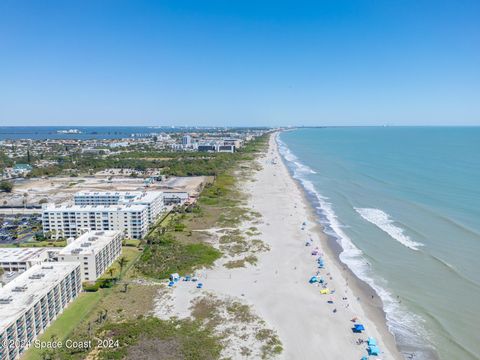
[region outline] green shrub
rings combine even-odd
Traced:
[[[93,284],[89,283],[83,283],[83,290],[87,292],[95,292],[99,290],[99,285],[97,282]]]

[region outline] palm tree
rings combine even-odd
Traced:
[[[118,264],[120,268],[120,274],[122,273],[124,268],[127,263],[128,262],[126,257],[125,256],[121,256],[117,261]]]

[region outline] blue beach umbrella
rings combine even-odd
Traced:
[[[365,330],[364,326],[362,325],[364,324],[355,324],[353,330],[353,331],[359,333],[357,332],[361,332]]]

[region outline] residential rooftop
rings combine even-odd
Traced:
[[[5,262],[25,262],[34,260],[38,259],[41,260],[45,256],[46,256],[49,251],[55,250],[55,248],[37,247],[39,248],[0,248],[0,263]]]
[[[79,256],[89,254],[96,254],[108,244],[113,238],[122,233],[119,231],[107,230],[109,231],[89,231],[80,236],[72,242],[58,252],[58,256],[73,255],[77,255]]]
[[[163,195],[161,191],[150,191],[146,192],[138,191],[117,191],[113,192],[107,191],[82,191],[76,193],[75,197],[119,197],[119,204],[124,204],[129,202],[134,203],[139,201],[143,202],[150,202],[159,197]]]
[[[142,204],[138,204],[102,205],[74,205],[66,203],[60,204],[54,204],[50,203],[48,204],[44,204],[42,208],[43,211],[59,211],[82,212],[91,212],[106,211],[104,212],[113,211],[143,211],[147,206]]]
[[[72,262],[56,263],[52,262],[44,265],[35,265],[20,275],[15,279],[0,289],[0,334],[14,321],[20,317],[23,312],[47,294],[54,286],[80,265],[76,262]]]

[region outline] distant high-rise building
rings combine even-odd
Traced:
[[[184,135],[182,138],[182,145],[186,146],[190,146],[191,144],[191,136],[189,135]]]

